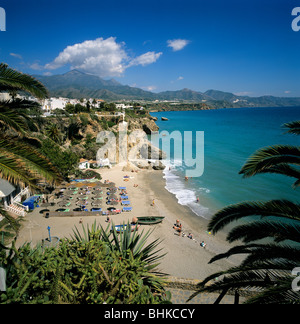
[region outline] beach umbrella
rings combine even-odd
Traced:
[[[45,212],[49,212],[51,210],[47,209],[44,209],[42,210],[38,213],[43,214]]]
[[[102,203],[94,203],[93,201],[92,206],[95,207],[101,207],[102,205]]]
[[[110,201],[109,203],[108,201],[108,204],[114,206],[114,205],[118,205],[118,202],[114,201]]]
[[[92,194],[95,195],[102,195],[103,193],[103,191],[101,190],[95,190],[97,191],[93,191]]]
[[[79,200],[75,203],[84,203],[88,200],[84,199],[77,199]]]
[[[57,204],[59,205],[57,206],[64,207],[69,203],[67,202],[61,202]]]

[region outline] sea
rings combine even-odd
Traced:
[[[300,201],[300,189],[293,189],[292,185],[295,180],[286,176],[270,174],[259,175],[249,178],[244,178],[239,173],[246,160],[257,150],[263,147],[279,144],[300,145],[300,136],[287,134],[282,124],[300,119],[300,107],[280,107],[271,108],[243,108],[191,111],[156,112],[150,114],[158,119],[157,124],[160,129],[159,134],[153,135],[151,139],[156,143],[158,139],[162,149],[162,134],[172,134],[180,132],[182,139],[182,152],[184,147],[191,147],[195,158],[198,147],[196,133],[200,133],[204,141],[204,152],[200,151],[203,162],[203,175],[186,178],[187,170],[191,170],[190,162],[186,164],[181,150],[174,148],[175,141],[171,141],[168,155],[164,161],[165,165],[164,176],[166,180],[166,189],[176,196],[179,204],[188,206],[197,216],[210,219],[214,213],[228,205],[248,201],[265,201],[273,199],[287,199],[298,202]],[[184,136],[186,132],[192,132],[194,136]],[[169,121],[162,121],[160,117],[165,117]]]

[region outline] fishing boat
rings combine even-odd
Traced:
[[[115,225],[114,227],[117,233],[120,233],[124,231],[124,229],[125,231],[127,227],[126,223],[125,225]],[[139,226],[140,225],[133,224],[128,225],[130,226],[131,232],[132,232],[137,228],[138,230]],[[113,228],[112,226],[112,230],[113,232]]]
[[[148,216],[144,217],[137,217],[138,221],[138,224],[143,225],[152,225],[161,223],[164,219],[166,217],[150,216],[146,217]]]

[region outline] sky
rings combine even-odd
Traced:
[[[123,84],[157,92],[187,88],[196,91],[204,92],[211,89],[226,91],[241,95],[258,96],[267,95],[300,97],[300,32],[295,32],[292,28],[292,22],[299,16],[292,16],[293,9],[300,6],[299,0],[151,0],[71,0],[0,0],[0,5],[6,12],[6,31],[0,31],[0,61],[24,73],[46,75],[62,74],[74,69],[99,76],[105,79],[113,78]]]

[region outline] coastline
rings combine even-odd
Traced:
[[[202,280],[211,274],[221,271],[238,264],[241,258],[233,258],[218,261],[209,265],[209,261],[217,254],[226,252],[231,246],[226,241],[226,232],[221,232],[216,236],[209,234],[207,231],[208,220],[195,214],[188,206],[179,205],[177,198],[165,188],[166,184],[162,171],[151,171],[143,174],[145,184],[148,185],[150,191],[153,195],[155,200],[155,208],[160,215],[166,217],[163,223],[155,229],[153,236],[156,238],[164,238],[164,249],[168,253],[164,258],[161,264],[162,270],[172,276],[185,278]],[[176,235],[173,226],[178,218],[183,226],[183,231],[186,235],[185,237]],[[199,245],[203,240],[207,245],[205,249]],[[187,234],[192,233],[194,240],[188,239]]]
[[[221,260],[212,264],[207,264],[214,255],[227,251],[229,247],[222,234],[217,236],[209,235],[206,231],[208,221],[194,214],[190,208],[179,204],[175,196],[165,189],[165,181],[162,171],[144,170],[134,173],[123,171],[121,166],[116,166],[111,169],[101,170],[102,179],[115,182],[117,186],[126,186],[133,211],[111,216],[112,222],[117,225],[127,221],[131,222],[133,217],[144,216],[165,216],[163,223],[152,226],[141,226],[139,232],[153,230],[149,238],[149,242],[160,238],[162,242],[157,249],[162,249],[161,254],[166,254],[162,260],[158,270],[171,276],[181,278],[202,280],[215,272],[224,270],[235,264],[238,260]],[[51,235],[62,238],[71,236],[76,226],[80,230],[87,225],[91,226],[95,221],[106,229],[107,225],[105,216],[92,216],[84,217],[82,226],[80,222],[80,217],[51,217],[47,219],[38,213],[42,208],[38,208],[24,219],[24,225],[20,232],[17,242],[17,246],[32,241],[33,247],[48,236],[47,226],[51,226]],[[183,226],[183,232],[187,235],[192,232],[195,240],[176,235],[173,226],[178,218]],[[131,179],[127,182],[123,182],[124,175],[129,175]],[[203,240],[207,245],[205,249],[199,245]],[[154,198],[155,204],[151,206]]]

